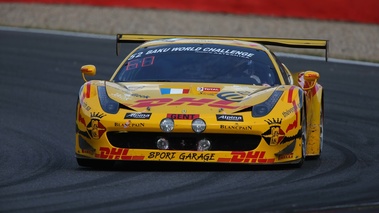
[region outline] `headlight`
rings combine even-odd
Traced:
[[[162,131],[167,132],[171,132],[174,128],[174,120],[169,118],[166,118],[162,120],[160,124],[160,127]]]
[[[261,117],[266,115],[271,111],[278,101],[283,93],[283,91],[274,91],[272,95],[265,101],[261,103],[254,106],[253,107],[252,112],[252,116],[255,117]]]
[[[209,140],[205,139],[200,139],[202,140],[198,141],[197,146],[197,150],[200,151],[208,151],[211,147],[211,142]]]
[[[204,120],[199,118],[195,119],[192,122],[192,128],[194,132],[199,133],[203,132],[206,128],[206,124]]]
[[[164,138],[161,138],[157,140],[156,144],[158,149],[163,150],[168,150],[169,148],[169,144],[168,140]]]
[[[119,108],[119,103],[109,98],[109,97],[106,92],[106,88],[103,86],[99,86],[98,89],[98,93],[100,104],[103,110],[104,111],[111,114],[115,114],[118,112]]]

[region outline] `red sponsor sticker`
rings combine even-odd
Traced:
[[[219,157],[218,162],[223,162],[242,163],[273,163],[275,159],[273,158],[265,158],[265,151],[250,151],[246,152],[242,151],[234,151],[230,154],[234,156],[230,158],[220,158]]]
[[[118,160],[144,160],[144,156],[132,156],[128,155],[128,153],[129,149],[121,148],[116,148],[100,147],[100,153],[97,153],[96,152],[95,157],[103,159]]]
[[[167,118],[169,118],[179,120],[192,120],[198,118],[199,118],[199,114],[167,114]]]

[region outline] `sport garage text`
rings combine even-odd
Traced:
[[[214,160],[215,154],[206,154],[200,153],[202,154],[196,153],[187,153],[167,152],[150,152],[148,157],[149,159],[162,160],[175,160],[177,159],[185,161],[185,160],[200,161],[207,161]]]

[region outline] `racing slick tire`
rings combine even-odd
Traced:
[[[302,126],[301,130],[302,148],[302,155],[299,162],[294,165],[296,168],[300,168],[303,164],[305,160],[306,156],[306,152],[307,136],[307,126],[306,113],[306,108],[304,103],[301,112],[301,122]]]

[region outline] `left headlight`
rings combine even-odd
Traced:
[[[283,93],[283,91],[274,91],[272,95],[265,101],[261,103],[254,106],[253,105],[252,112],[252,116],[255,117],[261,117],[267,115],[273,109],[277,102],[280,98]]]
[[[98,89],[98,95],[101,107],[102,107],[103,111],[111,114],[115,114],[118,112],[119,108],[119,103],[109,98],[109,97],[106,92],[106,88],[103,86],[99,86]]]

